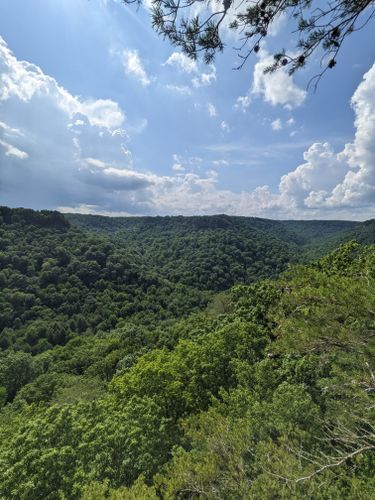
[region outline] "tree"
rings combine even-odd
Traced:
[[[35,364],[31,355],[23,352],[10,352],[6,355],[3,355],[0,359],[0,389],[5,387],[5,397],[6,401],[11,401],[21,387],[32,381],[32,380],[36,375],[36,371]],[[0,399],[4,398],[4,393],[0,390],[0,394],[3,394]]]
[[[240,69],[252,53],[257,53],[260,49],[260,44],[269,34],[272,27],[281,15],[288,15],[295,27],[292,32],[297,34],[296,51],[288,53],[283,49],[274,55],[274,63],[267,68],[268,72],[287,66],[291,75],[304,65],[319,48],[323,51],[322,72],[314,78],[320,79],[327,69],[332,68],[336,65],[337,57],[344,41],[350,34],[361,29],[375,17],[375,0],[333,0],[322,3],[315,0],[225,0],[221,1],[199,0],[152,0],[152,23],[155,30],[194,60],[202,53],[206,63],[212,62],[216,54],[224,50],[223,29],[225,25],[239,34],[239,47],[235,48],[239,52],[240,63],[236,69]],[[125,4],[139,3],[143,0],[123,0]]]

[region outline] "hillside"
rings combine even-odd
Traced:
[[[170,281],[187,285],[204,290],[223,291],[238,283],[250,283],[258,279],[276,276],[287,267],[287,263],[295,260],[297,236],[290,232],[277,222],[226,216],[198,217],[157,217],[113,218],[94,216],[67,215],[67,218],[73,225],[110,236],[117,241],[121,242],[141,256],[148,267]]]
[[[71,214],[65,214],[65,218],[78,227],[108,234],[125,236],[136,235],[151,235],[155,233],[191,233],[214,230],[231,230],[243,233],[257,231],[270,237],[276,238],[282,241],[299,245],[306,245],[318,239],[325,239],[341,233],[358,230],[366,223],[351,221],[321,220],[276,220],[251,217],[230,216],[226,215],[202,216],[130,217],[109,217],[93,215]]]
[[[306,257],[311,259],[319,257],[328,252],[333,250],[343,243],[350,241],[356,241],[362,244],[375,244],[375,218],[361,223],[348,224],[348,226],[342,228],[338,231],[332,234],[328,234],[324,237],[318,237],[310,241],[305,250]]]
[[[375,441],[374,384],[375,362],[375,246],[348,242],[313,263],[288,265],[288,255],[296,261],[320,233],[332,238],[360,232],[371,239],[372,223],[328,223],[325,234],[318,221],[305,228],[301,222],[269,221],[275,233],[266,236],[267,220],[219,217],[183,219],[178,218],[131,220],[125,230],[82,229],[83,222],[119,227],[121,220],[81,218],[81,229],[57,212],[40,211],[0,208],[0,284],[1,288],[0,379],[0,497],[5,499],[58,500],[180,499],[199,498],[258,499],[341,498],[372,500],[374,488]],[[216,240],[219,267],[229,257],[230,267],[251,248],[262,272],[248,276],[250,284],[241,283],[215,296],[209,274],[202,275]],[[180,255],[177,266],[191,283],[201,283],[202,289],[179,283],[171,265],[176,255]],[[168,240],[173,251],[167,253]]]
[[[151,324],[165,319],[180,317],[206,305],[210,295],[180,284],[171,283],[145,268],[143,260],[127,245],[119,245],[105,237],[83,232],[73,226],[58,212],[37,212],[20,209],[11,210],[0,207],[0,263],[0,286],[2,292],[0,298],[0,348],[5,349],[11,347],[35,354],[51,348],[55,345],[63,345],[75,335],[110,330],[115,326],[131,320],[136,323]]]
[[[323,241],[329,238],[340,237],[339,235],[343,235],[351,231],[354,232],[362,226],[362,223],[353,221],[320,220],[310,220],[306,221],[302,220],[285,220],[280,222],[290,231],[298,235],[300,244],[305,245],[313,244],[317,241]],[[345,241],[349,241],[346,238]]]
[[[341,243],[355,238],[355,231],[362,227],[362,223],[347,221],[276,221],[267,219],[221,215],[194,217],[121,217],[115,218],[87,215],[67,214],[66,218],[75,226],[109,236],[117,241],[122,242],[143,258],[147,266],[169,280],[202,289],[219,291],[228,289],[235,284],[253,282],[259,279],[276,276],[285,269],[288,263],[300,260],[306,251],[323,256],[326,244],[332,238],[337,244],[326,249],[331,249]],[[368,243],[375,242],[375,230],[369,232]],[[310,248],[316,246],[323,250],[313,253]]]

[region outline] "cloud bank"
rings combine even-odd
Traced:
[[[220,187],[221,170],[236,167],[218,159],[184,161],[178,154],[174,155],[169,175],[158,175],[154,172],[135,170],[133,163],[133,155],[128,146],[128,135],[137,131],[127,126],[125,113],[117,103],[110,99],[76,97],[64,88],[52,77],[45,74],[42,69],[28,62],[17,60],[4,40],[0,39],[0,192],[2,204],[40,208],[58,208],[65,210],[95,213],[130,214],[205,214],[222,213],[285,218],[353,218],[362,219],[374,216],[375,190],[375,64],[364,76],[352,98],[356,132],[353,141],[337,152],[326,142],[312,144],[303,155],[303,163],[281,178],[277,190],[273,191],[267,186],[260,186],[252,191],[235,192]],[[284,105],[289,102],[276,88],[272,97],[263,82],[256,85],[271,102],[274,98]],[[303,102],[304,97],[293,85],[286,88],[295,101]],[[138,134],[147,126],[147,121],[139,120]],[[220,126],[225,131],[227,125],[224,121]]]

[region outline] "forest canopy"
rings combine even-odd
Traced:
[[[0,210],[1,271],[0,396],[0,497],[7,499],[82,499],[293,498],[372,498],[374,489],[375,431],[374,397],[375,267],[375,245],[347,241],[329,254],[322,249],[356,234],[368,242],[375,237],[372,221],[364,223],[290,221],[286,223],[275,221],[220,216],[209,218],[112,219],[7,209]],[[218,292],[207,277],[200,283],[193,266],[183,266],[184,259],[191,261],[194,244],[187,245],[187,235],[195,242],[195,251],[201,255],[211,231],[218,236],[218,267],[226,263],[223,256],[243,263],[244,242],[252,237],[257,249],[247,267],[281,258],[279,271],[263,266],[263,273],[242,273],[242,282]],[[182,284],[166,263],[157,274],[161,255],[192,275],[181,274],[190,285]],[[169,255],[166,249],[168,238],[175,248]],[[275,255],[262,252],[276,244]],[[291,254],[293,264],[283,264]],[[306,261],[320,253],[322,258]]]

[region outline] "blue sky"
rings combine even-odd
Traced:
[[[107,214],[202,214],[223,213],[280,218],[336,218],[365,219],[375,216],[375,70],[371,26],[353,36],[342,52],[337,67],[323,78],[316,92],[306,90],[307,83],[319,68],[318,58],[292,79],[282,72],[266,77],[262,70],[273,51],[292,44],[288,20],[281,20],[276,34],[240,72],[231,70],[238,62],[233,35],[226,34],[227,49],[209,66],[191,61],[153,32],[147,9],[124,6],[114,0],[1,0],[0,9],[0,204]]]

